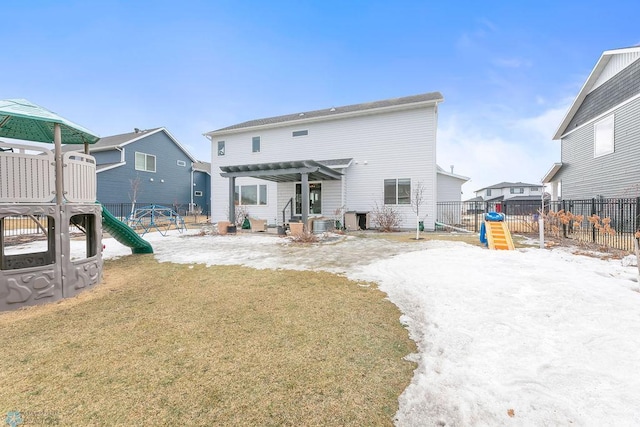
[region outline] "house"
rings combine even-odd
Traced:
[[[453,166],[451,166],[451,172],[447,172],[441,167],[436,165],[437,169],[437,202],[460,202],[462,194],[461,188],[463,184],[470,180],[470,178],[465,176],[459,175],[453,173]]]
[[[561,142],[561,161],[553,165],[543,179],[543,183],[550,184],[553,200],[557,199],[561,187],[562,199],[589,199],[597,197],[613,198],[640,197],[640,169],[637,164],[640,159],[640,74],[640,46],[604,51],[559,126],[553,138]]]
[[[345,212],[357,215],[360,226],[365,226],[372,211],[390,206],[399,214],[401,228],[415,228],[416,217],[411,204],[416,190],[422,189],[424,202],[419,210],[426,230],[434,229],[439,180],[460,183],[457,189],[442,190],[444,194],[456,193],[459,201],[460,187],[466,178],[438,171],[436,163],[436,137],[438,105],[444,100],[439,91],[417,95],[253,120],[205,133],[212,145],[212,168],[211,185],[212,221],[234,219],[236,206],[241,206],[254,216],[279,225],[299,218],[305,224],[308,217],[319,216],[340,219]]]
[[[208,163],[198,161],[174,138],[165,127],[146,130],[136,129],[132,132],[102,138],[95,144],[89,147],[89,153],[96,158],[97,184],[97,198],[103,205],[118,204],[128,204],[134,201],[139,205],[157,204],[176,207],[184,213],[196,209],[206,207],[209,199],[210,167]],[[75,146],[66,146],[62,149],[67,151],[78,150]]]
[[[477,197],[468,201],[486,201],[499,202],[507,200],[517,201],[541,200],[543,192],[543,188],[541,184],[529,184],[521,182],[503,182],[483,188],[475,191],[476,196]]]

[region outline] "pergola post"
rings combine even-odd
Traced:
[[[229,181],[229,222],[233,225],[235,225],[235,177],[233,176],[228,177]]]
[[[307,222],[309,214],[309,192],[308,173],[301,173],[301,202],[302,218],[303,228],[308,231],[307,228]]]

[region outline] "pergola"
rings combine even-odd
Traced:
[[[261,179],[274,182],[301,182],[301,196],[303,201],[309,199],[309,188],[308,184],[309,180],[315,181],[338,180],[342,179],[342,172],[333,169],[319,162],[312,160],[303,160],[299,161],[289,161],[227,166],[221,166],[222,173],[220,175],[229,179],[229,221],[233,223],[235,219],[235,202],[234,198],[235,186],[235,178],[240,177],[249,177]],[[302,203],[302,223],[306,226],[309,213],[309,203]]]

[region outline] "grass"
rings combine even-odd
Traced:
[[[19,410],[26,424],[90,425],[390,425],[398,406],[397,398],[410,382],[415,365],[402,358],[417,350],[398,320],[400,313],[377,288],[327,273],[278,270],[256,270],[232,266],[205,267],[156,262],[152,256],[140,255],[107,262],[103,284],[78,296],[56,303],[0,314],[0,340],[3,344],[0,372],[0,415]]]

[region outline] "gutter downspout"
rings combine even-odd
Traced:
[[[190,174],[191,175],[190,180],[190,189],[189,187],[190,195],[190,212],[191,214],[194,210],[194,206],[193,195],[194,193],[193,188],[195,184],[194,183],[194,164],[192,161],[192,168]]]

